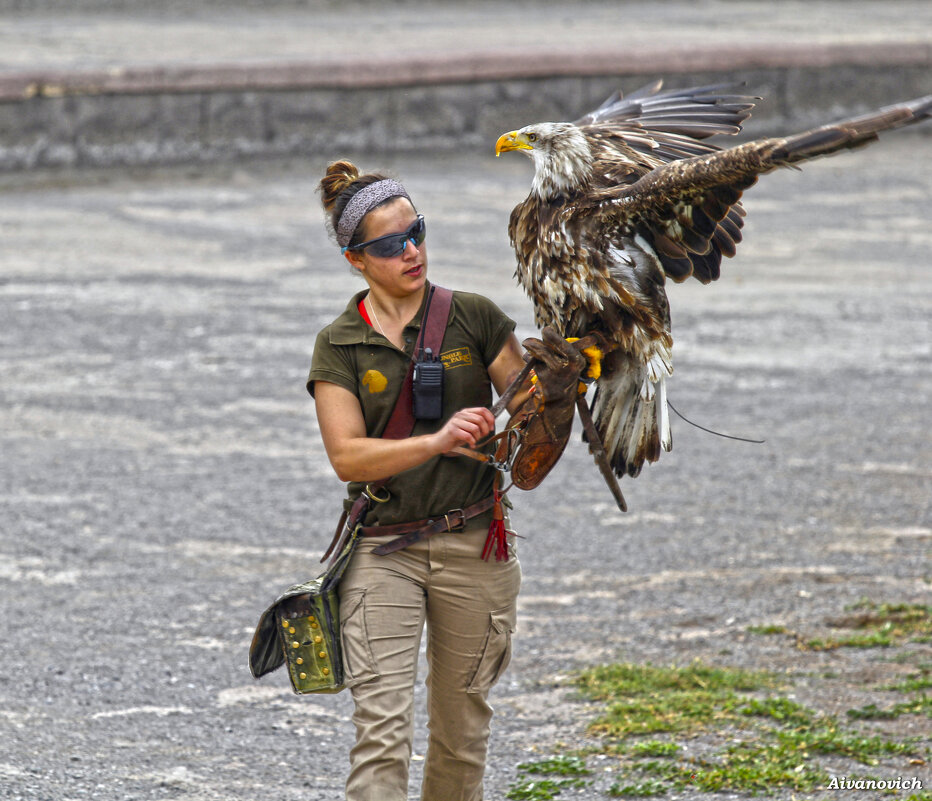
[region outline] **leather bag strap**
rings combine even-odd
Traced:
[[[414,351],[415,359],[423,349],[430,348],[435,357],[439,355],[452,304],[452,291],[442,287],[431,285],[429,292],[422,321],[419,339]],[[413,382],[414,358],[408,367],[401,391],[391,416],[381,436],[386,439],[403,439],[409,437],[416,423],[413,414]]]

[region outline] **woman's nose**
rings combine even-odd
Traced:
[[[404,244],[404,248],[402,252],[402,257],[407,257],[409,253],[409,245],[413,246],[413,255],[416,256],[418,252],[418,248],[413,237],[405,240]]]

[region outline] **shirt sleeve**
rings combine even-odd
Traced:
[[[475,307],[474,314],[478,324],[477,329],[478,339],[481,344],[482,356],[485,366],[490,365],[498,355],[505,343],[516,327],[515,321],[510,318],[492,301],[481,295],[471,295],[470,300],[474,301]]]
[[[357,374],[353,361],[350,347],[336,346],[330,342],[330,330],[329,325],[318,334],[312,358],[312,363],[306,385],[309,393],[314,397],[314,382],[319,380],[332,383],[344,388],[358,396]]]

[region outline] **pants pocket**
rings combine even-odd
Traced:
[[[501,677],[511,661],[512,649],[512,638],[516,625],[516,606],[511,606],[504,609],[491,612],[488,631],[476,668],[468,684],[467,693],[487,693]]]
[[[364,589],[359,591],[353,591],[341,598],[340,611],[340,633],[343,652],[343,660],[345,679],[345,686],[349,688],[379,677],[378,667],[371,649],[366,614],[366,593]]]

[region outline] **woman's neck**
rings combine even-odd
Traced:
[[[415,317],[423,301],[425,288],[423,287],[412,295],[401,298],[397,298],[381,293],[377,289],[371,288],[365,299],[374,328],[400,349],[404,349],[404,342],[403,333],[404,329]]]

